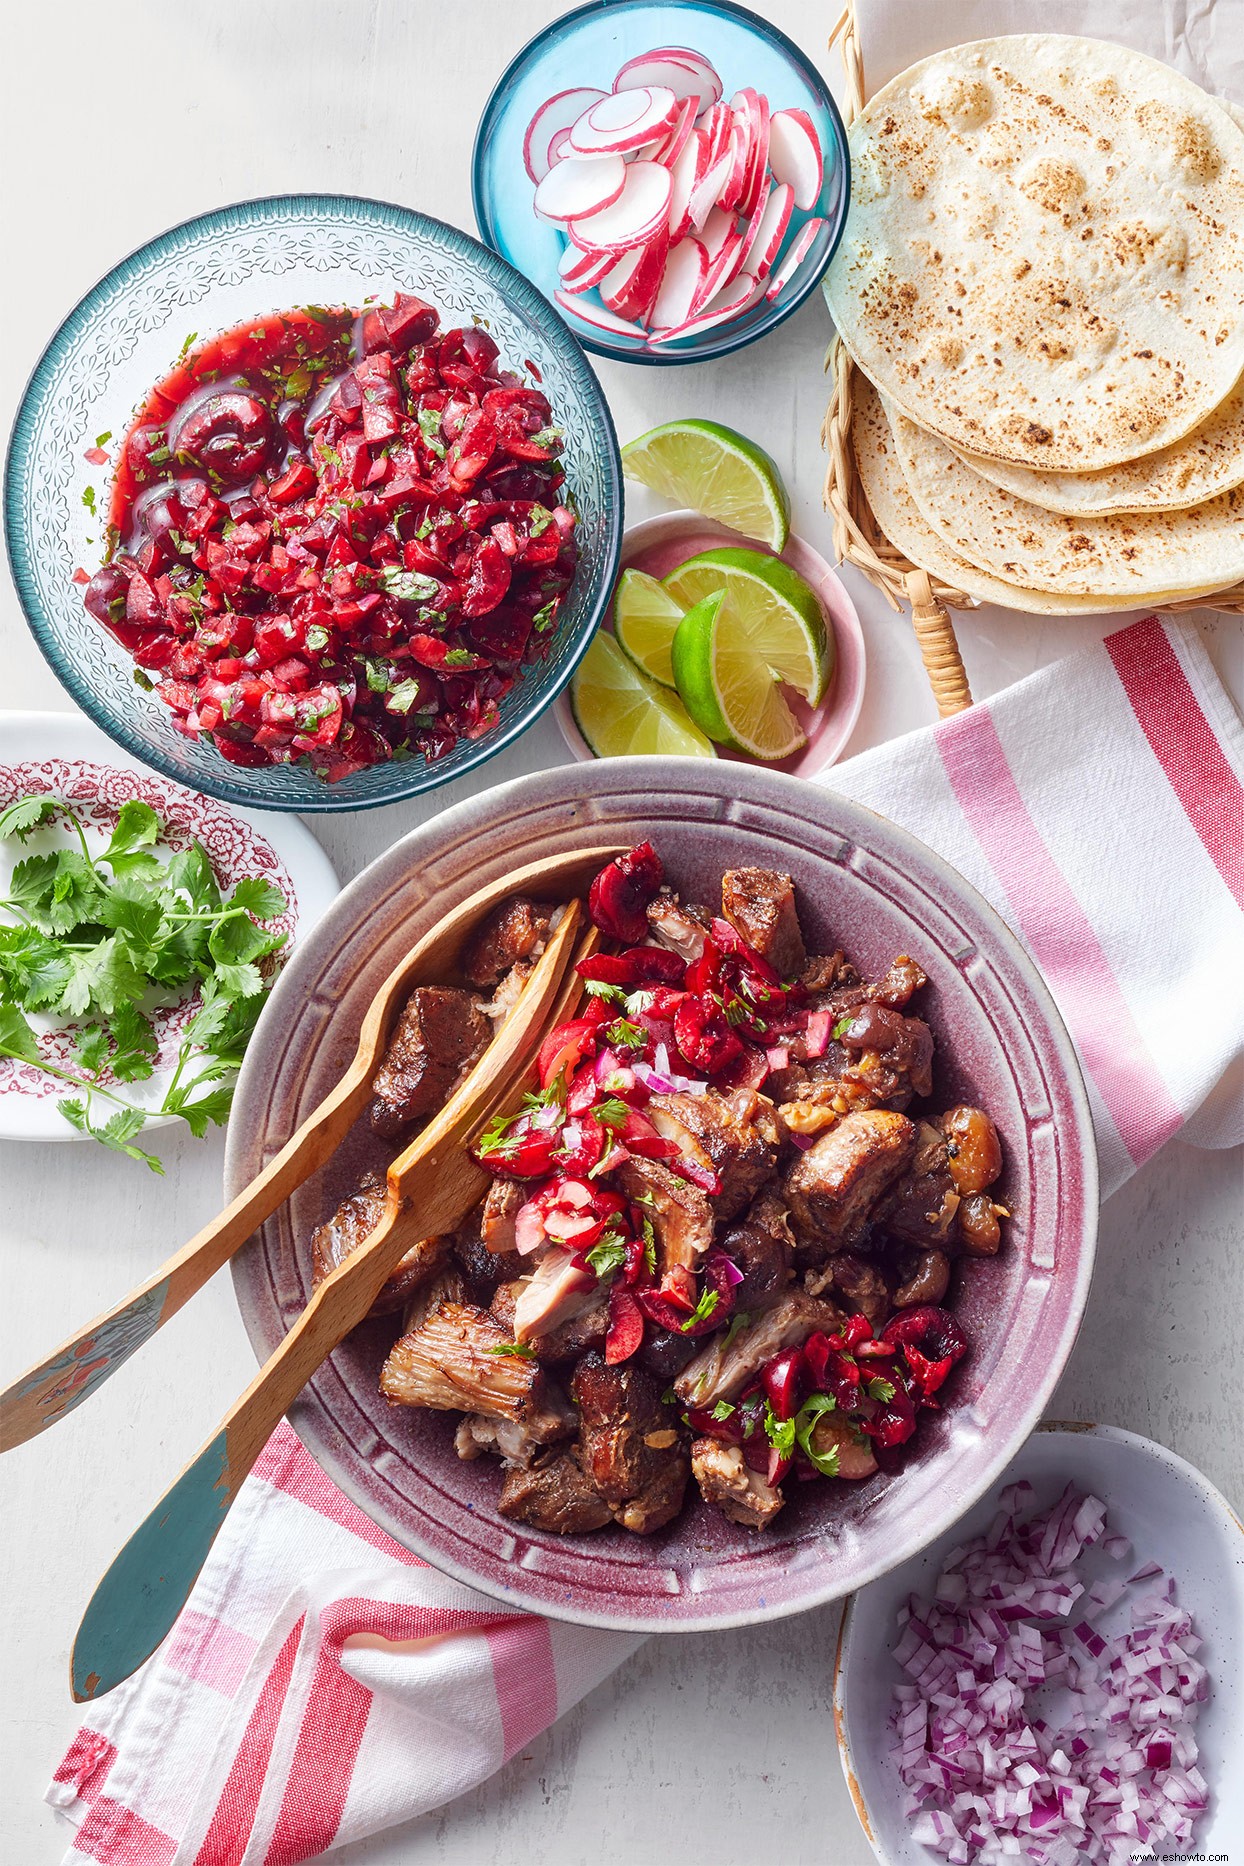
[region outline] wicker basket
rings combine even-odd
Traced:
[[[833,338],[825,365],[832,378],[832,390],[821,433],[828,457],[823,501],[833,520],[835,548],[841,560],[853,565],[884,594],[895,611],[910,603],[913,624],[939,714],[944,717],[969,707],[973,702],[950,611],[978,608],[977,600],[916,565],[886,539],[871,510],[857,474],[850,434],[854,363],[838,337]],[[865,104],[866,92],[855,3],[851,0],[830,35],[829,46],[839,45],[846,79],[846,122],[850,122]],[[1244,584],[1204,597],[1153,607],[1167,613],[1201,609],[1244,614]]]

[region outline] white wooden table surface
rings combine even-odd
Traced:
[[[8,14],[2,250],[8,271],[0,371],[0,409],[6,429],[25,379],[54,325],[117,258],[173,222],[231,200],[280,191],[335,190],[397,200],[471,227],[468,162],[472,133],[492,80],[512,53],[560,9],[546,0],[275,0],[58,0]],[[585,1702],[484,1787],[432,1816],[339,1854],[344,1866],[489,1866],[525,1855],[555,1866],[729,1866],[781,1856],[791,1866],[864,1866],[869,1856],[839,1774],[828,1711],[836,1609],[743,1632],[653,1640]],[[254,1368],[224,1275],[83,1409],[0,1464],[0,1858],[14,1866],[51,1866],[69,1836],[39,1798],[76,1721],[66,1686],[70,1640],[95,1579]],[[1241,1498],[1240,1160],[1171,1145],[1105,1207],[1098,1269],[1086,1323],[1051,1412],[1102,1420],[1149,1434],[1194,1461],[1232,1497]],[[0,1145],[0,1379],[142,1278],[218,1206],[222,1145],[157,1137],[166,1179],[91,1146]],[[622,439],[677,413],[717,416],[753,434],[775,454],[793,491],[796,527],[829,556],[829,527],[820,509],[823,312],[817,300],[766,343],[719,363],[674,372],[601,366]],[[853,751],[926,722],[931,704],[910,632],[853,573],[847,576],[866,626],[871,679]],[[959,625],[975,693],[988,694],[1110,628],[1108,621],[1027,620],[986,611]],[[421,803],[313,823],[344,879],[457,794],[461,785]],[[37,654],[8,583],[0,590],[2,703],[12,708],[68,708],[69,702]],[[773,0],[765,9],[834,74],[837,58],[821,50],[832,9],[810,0]],[[547,720],[487,769],[492,782],[565,760],[556,727]],[[1197,623],[1238,702],[1244,687],[1238,624]],[[960,37],[946,0],[943,37]]]

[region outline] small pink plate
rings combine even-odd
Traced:
[[[791,757],[764,767],[808,779],[837,761],[856,724],[863,699],[866,666],[864,639],[857,611],[835,571],[807,542],[792,534],[781,557],[818,595],[836,646],[836,667],[827,695],[818,708],[812,708],[787,690],[790,707],[809,737],[806,745]],[[619,569],[635,568],[659,579],[697,553],[722,546],[744,547],[772,555],[766,548],[719,523],[692,511],[676,511],[645,520],[625,531]],[[558,698],[553,711],[567,746],[576,758],[585,762],[596,757],[577,728],[567,688]],[[760,761],[722,750],[720,758],[756,766]]]

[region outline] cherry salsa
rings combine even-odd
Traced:
[[[234,765],[303,764],[329,782],[390,758],[442,758],[462,738],[477,739],[497,725],[499,704],[526,665],[546,655],[576,566],[576,520],[568,500],[555,415],[540,387],[499,366],[497,345],[482,327],[442,330],[434,309],[401,293],[392,305],[352,310],[310,306],[257,320],[196,349],[154,390],[125,439],[113,486],[109,559],[86,586],[85,607],[133,655],[138,683],[156,692],[186,736],[207,738]]]

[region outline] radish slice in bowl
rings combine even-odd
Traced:
[[[815,218],[808,221],[800,230],[779,268],[774,272],[766,290],[766,297],[771,300],[778,296],[805,259],[818,235],[829,223],[822,218]]]
[[[804,211],[812,209],[818,202],[823,182],[824,168],[822,152],[811,118],[802,109],[789,109],[775,112],[769,126],[769,163],[776,180],[792,186],[795,206]]]
[[[572,155],[561,161],[549,171],[537,187],[534,199],[535,210],[541,218],[563,224],[573,219],[582,219],[612,205],[622,195],[630,170],[620,155],[588,157]]]
[[[623,255],[601,282],[600,293],[608,309],[620,317],[642,321],[652,307],[661,283],[668,251],[668,235],[662,230],[649,242]]]
[[[570,221],[570,236],[575,245],[584,248],[610,248],[619,253],[630,247],[641,245],[667,226],[672,190],[671,171],[657,163],[635,161],[625,167],[625,181],[619,196],[601,211]]]
[[[760,280],[767,278],[780,250],[790,224],[793,211],[793,192],[788,184],[781,184],[771,189],[760,213],[742,263]]]
[[[642,341],[646,338],[647,332],[638,324],[622,319],[588,299],[580,299],[559,289],[554,291],[553,297],[564,309],[593,328],[615,335],[630,337]]]
[[[680,99],[695,99],[697,113],[721,99],[723,88],[719,76],[706,58],[689,48],[661,48],[628,60],[619,70],[613,85],[615,92],[656,85],[673,90]]]
[[[577,293],[592,289],[601,282],[617,263],[617,256],[612,252],[583,252],[572,244],[563,251],[558,269],[563,288],[568,292]]]
[[[635,151],[656,137],[661,137],[671,128],[682,104],[670,89],[659,87],[642,87],[635,90],[607,95],[584,112],[570,129],[572,147],[581,154],[623,154]]]
[[[594,103],[601,101],[606,94],[598,89],[578,87],[557,93],[540,106],[529,123],[524,140],[523,153],[524,164],[533,183],[539,184],[552,165],[552,150],[555,143]]]
[[[695,335],[742,314],[755,300],[761,288],[750,274],[741,273],[706,306],[704,311],[678,326],[666,329],[653,329],[650,340],[654,345],[665,344],[684,337]]]
[[[670,250],[652,311],[652,322],[655,327],[669,329],[685,323],[690,317],[692,305],[697,299],[709,265],[709,257],[702,243],[693,237],[680,239]]]

